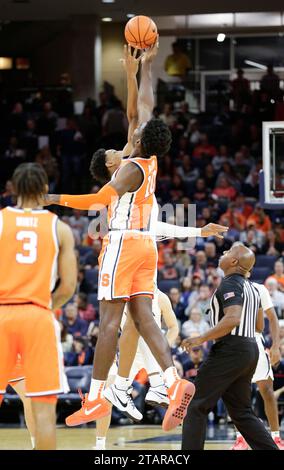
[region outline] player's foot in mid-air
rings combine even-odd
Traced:
[[[142,420],[143,416],[135,406],[131,395],[132,387],[125,391],[118,388],[114,384],[109,387],[105,389],[103,393],[104,397],[118,409],[125,414],[130,418],[137,422]]]
[[[169,400],[166,387],[164,385],[160,385],[156,387],[150,387],[146,395],[145,400],[146,403],[152,406],[157,406],[168,407],[169,403]]]
[[[168,390],[169,406],[165,415],[163,422],[162,427],[164,431],[169,431],[175,428],[182,422],[186,415],[188,406],[193,397],[195,393],[195,387],[193,383],[183,379],[177,379],[173,384]]]
[[[99,397],[92,401],[88,401],[88,393],[84,396],[80,393],[82,400],[80,409],[71,415],[67,417],[65,421],[67,426],[71,427],[76,426],[93,421],[95,421],[99,419],[109,415],[111,411],[111,407],[106,399],[102,397]]]
[[[249,446],[246,441],[242,436],[238,436],[234,444],[233,445],[230,450],[234,450],[238,451],[249,450]]]

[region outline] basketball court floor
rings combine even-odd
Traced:
[[[122,426],[112,427],[109,434],[107,448],[109,450],[180,450],[181,432],[181,428],[169,433],[162,432],[161,426],[155,425],[133,425],[131,426]],[[95,427],[69,428],[63,426],[57,428],[57,446],[59,450],[91,450],[95,443]],[[234,440],[235,434],[232,425],[221,425],[219,426],[209,426],[207,432],[206,450],[229,450]],[[6,428],[0,428],[0,450],[30,450],[31,448],[29,436],[25,428]]]

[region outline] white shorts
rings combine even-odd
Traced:
[[[269,379],[270,377],[273,381],[275,379],[274,378],[270,360],[268,353],[265,351],[263,338],[262,335],[257,333],[256,336],[256,340],[259,350],[259,357],[258,361],[254,375],[252,379],[252,383],[255,383],[259,381],[264,381]]]

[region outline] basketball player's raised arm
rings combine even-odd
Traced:
[[[171,302],[166,294],[160,291],[159,292],[158,297],[158,301],[161,312],[162,318],[163,318],[168,329],[166,337],[170,346],[174,344],[177,337],[179,333],[179,328],[176,316],[172,308]]]
[[[154,59],[157,54],[159,45],[159,36],[154,45],[144,52],[141,58],[142,67],[141,68],[141,77],[138,95],[138,125],[140,125],[147,122],[151,119],[154,106],[154,96],[152,78],[152,63]]]
[[[77,263],[74,248],[74,240],[72,232],[68,225],[59,220],[57,227],[57,231],[59,243],[58,268],[58,276],[60,281],[58,286],[52,295],[52,308],[57,309],[66,303],[73,295],[75,291],[77,282]]]
[[[43,201],[43,205],[49,205],[53,204],[83,210],[95,210],[99,211],[113,203],[118,198],[122,196],[127,192],[137,190],[143,181],[143,176],[141,171],[135,163],[130,162],[119,170],[115,180],[103,186],[99,192],[95,194],[77,195],[59,195],[49,194],[45,196],[45,200]]]
[[[132,142],[133,134],[138,124],[138,109],[137,105],[138,97],[138,93],[137,74],[141,57],[141,56],[137,58],[138,49],[134,49],[133,54],[132,54],[130,45],[124,45],[124,57],[121,61],[126,72],[127,78],[127,116],[129,125],[128,130],[128,141],[123,150],[123,156],[129,156],[133,149]]]

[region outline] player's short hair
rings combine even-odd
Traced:
[[[107,183],[110,179],[110,176],[108,170],[106,166],[106,150],[102,148],[96,151],[93,155],[90,165],[90,172],[93,178],[103,185]]]
[[[171,144],[172,140],[172,136],[168,126],[160,119],[151,119],[146,125],[142,132],[141,141],[143,156],[148,157],[155,155],[158,157],[162,157],[169,151]]]
[[[45,194],[46,190],[46,185],[48,185],[48,179],[47,175],[45,171],[41,165],[37,163],[21,163],[16,169],[13,174],[12,180],[14,189],[17,196],[23,199],[31,198],[36,200],[40,198]]]

